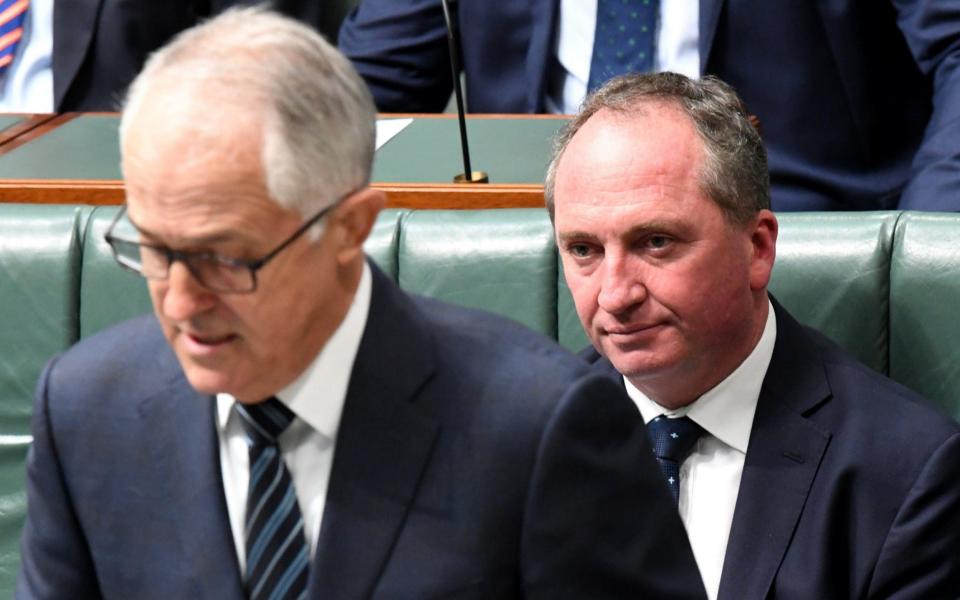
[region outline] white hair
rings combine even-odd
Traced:
[[[278,204],[308,216],[333,203],[346,194],[369,183],[374,151],[375,107],[367,87],[346,58],[308,26],[259,7],[230,9],[202,24],[185,31],[152,55],[130,87],[123,109],[120,128],[121,145],[128,138],[130,126],[148,95],[165,94],[189,104],[183,108],[195,114],[189,126],[201,132],[205,121],[195,116],[233,109],[259,117],[262,130],[262,161],[268,193]]]

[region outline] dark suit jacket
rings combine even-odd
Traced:
[[[775,350],[760,392],[720,583],[720,600],[844,598],[955,599],[960,593],[960,427],[915,394],[852,359],[823,336],[798,324],[783,308],[776,304],[777,330]],[[589,348],[584,354],[598,370],[622,383],[622,378],[608,361]]]
[[[77,111],[109,111],[118,109],[126,89],[140,70],[149,54],[162,46],[179,32],[230,6],[257,3],[253,0],[57,0],[54,4],[53,47],[54,104],[56,112]],[[327,2],[298,0],[275,0],[271,3],[278,11],[299,19],[320,29],[329,28]]]
[[[812,0],[772,3],[767,0],[700,0],[700,49],[702,73],[717,75],[735,87],[751,111],[759,117],[769,152],[774,208],[781,210],[828,210],[893,209],[960,210],[960,4],[951,0],[901,0],[893,3],[852,0]],[[542,113],[553,53],[559,0],[459,0],[459,25],[469,110],[482,113]],[[450,96],[451,78],[440,0],[364,0],[342,26],[339,44],[366,79],[382,111],[416,112],[442,110]]]
[[[425,300],[412,300],[375,269],[371,308],[348,389],[310,583],[311,597],[330,599],[519,598],[702,598],[703,592],[684,531],[657,469],[634,406],[610,381],[547,340],[494,317]],[[242,598],[242,586],[221,481],[213,402],[190,388],[153,317],[142,317],[82,342],[47,366],[39,385],[33,419],[34,442],[28,458],[28,516],[23,536],[18,598]]]

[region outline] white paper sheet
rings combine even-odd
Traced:
[[[404,118],[400,119],[381,119],[376,121],[376,149],[380,149],[383,145],[395,136],[401,131],[413,122],[413,118]]]

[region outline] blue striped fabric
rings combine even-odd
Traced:
[[[15,56],[16,50],[22,37],[25,18],[29,4],[29,0],[0,0],[0,78],[4,75]]]
[[[246,586],[250,600],[281,600],[305,598],[309,571],[309,552],[302,518],[291,478],[282,458],[277,439],[295,416],[274,397],[264,402],[252,405],[234,404],[247,432],[250,449],[250,473],[245,524],[246,536]]]

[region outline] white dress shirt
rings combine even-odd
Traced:
[[[691,404],[676,410],[668,410],[648,398],[624,378],[627,391],[639,408],[645,423],[662,414],[670,417],[686,416],[706,430],[680,468],[679,512],[688,534],[696,561],[710,600],[717,599],[724,559],[760,389],[772,356],[776,335],[776,322],[773,306],[769,305],[768,317],[761,338],[751,353],[734,372]]]
[[[15,52],[15,56],[0,84],[0,112],[14,112],[37,113],[54,112],[53,74],[52,67],[53,37],[53,10],[54,0],[31,0],[24,23],[23,35]]]
[[[575,114],[586,94],[596,25],[597,2],[584,0],[560,0],[556,52],[556,62],[551,70],[549,87],[546,100],[547,110],[556,113]],[[700,76],[699,53],[699,0],[660,0],[654,67],[656,71],[674,71],[695,79]]]
[[[370,267],[365,262],[358,289],[343,321],[310,366],[290,385],[276,395],[296,416],[278,440],[282,455],[293,481],[312,557],[315,553],[320,529],[339,425],[352,370],[369,311],[372,284]],[[244,521],[249,478],[249,452],[245,433],[238,414],[232,408],[236,401],[229,394],[217,394],[221,469],[231,528],[241,571],[245,571],[245,542]]]

